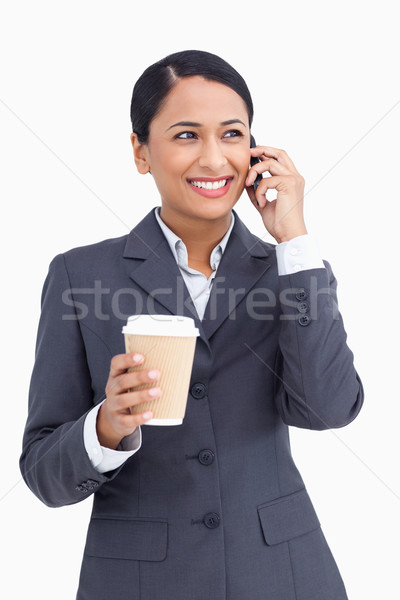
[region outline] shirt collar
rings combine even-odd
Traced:
[[[155,207],[155,216],[166,238],[176,261],[179,266],[188,268],[188,256],[186,247],[184,243],[164,222],[159,215],[160,211],[160,207]],[[235,219],[233,212],[231,212],[231,223],[229,228],[223,238],[215,247],[212,251],[210,257],[210,265],[213,270],[217,269],[220,261],[229,239],[230,234],[234,225]]]

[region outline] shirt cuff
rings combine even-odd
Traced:
[[[303,270],[318,268],[325,268],[316,243],[307,233],[296,237],[288,241],[280,243],[276,245],[276,251],[278,267],[278,275],[288,275]]]
[[[97,437],[96,426],[97,414],[103,401],[94,407],[87,415],[85,419],[83,433],[85,449],[94,468],[101,473],[104,473],[115,469],[119,467],[141,447],[142,439],[140,426],[137,427],[133,433],[123,438],[118,446],[117,451],[101,446]]]

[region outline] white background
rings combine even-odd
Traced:
[[[366,395],[364,407],[355,421],[344,429],[319,432],[291,428],[292,450],[352,600],[399,598],[398,581],[400,520],[398,349],[399,331],[398,240],[400,87],[397,2],[203,2],[51,1],[19,1],[2,2],[0,37],[2,62],[0,88],[2,295],[2,413],[0,502],[2,551],[0,597],[71,600],[75,595],[92,500],[59,509],[45,508],[21,481],[18,465],[39,312],[41,289],[51,258],[70,248],[125,234],[160,200],[152,178],[138,175],[131,155],[129,110],[133,84],[146,67],[169,53],[187,49],[203,49],[219,54],[244,76],[252,94],[256,113],[252,130],[258,143],[285,149],[306,181],[305,212],[309,232],[317,239],[323,257],[330,261],[338,281],[339,305]],[[252,232],[273,242],[245,193],[235,208]]]

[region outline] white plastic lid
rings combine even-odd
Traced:
[[[176,315],[164,315],[158,314],[148,315],[140,314],[128,317],[127,323],[122,329],[122,334],[149,335],[161,335],[181,337],[194,337],[199,336],[199,330],[194,326],[195,322],[193,318]]]

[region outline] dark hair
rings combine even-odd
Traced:
[[[151,65],[144,71],[135,84],[132,95],[131,110],[132,131],[137,133],[139,142],[144,144],[148,142],[150,124],[154,117],[160,112],[168,94],[182,77],[201,76],[208,80],[213,80],[221,83],[233,89],[245,102],[248,112],[250,128],[253,120],[253,104],[249,90],[242,76],[228,63],[217,55],[205,51],[195,50],[187,50],[171,54]]]

